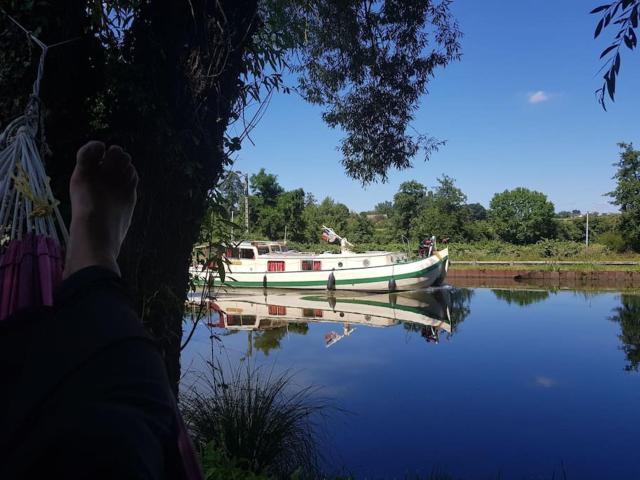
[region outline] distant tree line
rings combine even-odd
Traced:
[[[378,203],[372,211],[357,213],[329,197],[319,201],[301,188],[287,191],[279,184],[277,176],[262,169],[250,177],[249,213],[250,237],[281,240],[285,237],[292,242],[318,243],[323,225],[329,226],[352,242],[385,244],[401,242],[403,238],[412,242],[434,234],[439,238],[447,237],[454,242],[498,240],[517,245],[525,245],[547,240],[585,242],[587,216],[578,210],[555,212],[555,207],[545,194],[522,187],[495,193],[488,208],[478,203],[468,203],[466,196],[451,177],[443,174],[432,189],[414,180],[402,183],[392,200]],[[614,178],[617,182],[616,189],[608,194],[620,209],[620,214],[600,214],[592,211],[589,216],[589,229],[590,241],[604,244],[616,251],[640,250],[640,155],[631,144],[620,144],[621,152]],[[244,202],[243,184],[238,179],[226,183],[221,195],[228,200],[227,208],[234,211],[237,236],[243,236]]]

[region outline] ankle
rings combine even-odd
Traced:
[[[120,276],[120,270],[116,260],[120,250],[112,248],[115,244],[107,239],[111,232],[93,229],[88,225],[82,222],[76,222],[75,217],[71,224],[69,242],[67,248],[65,267],[62,278],[66,278],[77,271],[90,266],[99,266],[112,271]]]
[[[121,274],[117,261],[111,256],[99,253],[87,252],[77,253],[79,252],[68,253],[63,274],[63,279],[67,278],[78,271],[88,267],[98,266],[111,271],[120,276]]]

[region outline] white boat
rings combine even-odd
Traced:
[[[434,247],[431,255],[410,262],[405,253],[385,251],[371,251],[363,253],[355,253],[344,247],[347,240],[343,240],[343,247],[341,253],[326,252],[321,254],[292,251],[279,242],[256,241],[245,241],[232,248],[227,248],[225,257],[226,271],[222,284],[233,288],[242,287],[256,288],[346,290],[387,292],[411,290],[443,284],[449,266],[448,249],[438,250]],[[212,277],[216,285],[221,281],[216,270],[202,265],[191,267],[190,272],[196,284],[206,284]]]

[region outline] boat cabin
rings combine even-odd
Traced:
[[[348,253],[336,253],[326,252],[321,254],[300,252],[289,250],[287,246],[277,242],[263,241],[246,241],[226,249],[225,256],[231,266],[232,271],[239,272],[277,272],[324,271],[337,270],[345,268],[363,268],[389,265],[406,261],[406,255],[399,253],[384,252]]]

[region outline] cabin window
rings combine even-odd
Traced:
[[[283,316],[287,314],[287,310],[285,306],[273,305],[268,305],[268,311],[269,315],[279,316]]]
[[[270,253],[269,251],[269,247],[267,246],[258,246],[257,248],[259,256],[260,255],[264,255]]]
[[[245,259],[254,259],[255,257],[253,249],[245,248],[241,249],[240,250],[240,258]]]
[[[280,253],[281,253],[281,249],[279,245],[271,245],[270,250],[271,248],[271,252]]]
[[[257,319],[256,315],[249,315],[233,314],[235,315],[227,314],[227,326],[250,326],[254,325]]]
[[[268,261],[267,263],[268,271],[271,272],[284,272],[285,270],[285,262],[283,261]]]
[[[321,261],[311,260],[302,260],[301,262],[302,270],[305,271],[310,271],[312,270],[317,271],[321,270]]]
[[[240,249],[236,248],[227,247],[225,252],[225,256],[228,258],[240,258],[239,251],[239,250]]]
[[[306,308],[304,309],[303,310],[303,317],[312,318],[322,318],[323,316],[323,310],[319,309],[312,309]]]

